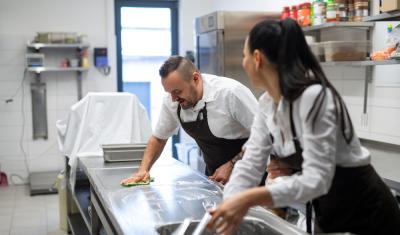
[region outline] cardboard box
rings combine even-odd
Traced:
[[[380,9],[383,12],[388,12],[398,10],[400,10],[400,0],[382,0],[382,3]]]

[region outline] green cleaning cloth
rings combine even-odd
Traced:
[[[149,180],[145,181],[141,181],[134,183],[134,182],[127,184],[120,184],[125,187],[130,187],[142,185],[148,185],[151,183],[149,182],[154,182],[154,177],[150,177]]]

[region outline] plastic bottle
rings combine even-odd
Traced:
[[[90,67],[89,63],[88,52],[89,51],[85,50],[81,52],[81,67],[85,68],[89,68]]]
[[[68,228],[67,223],[67,193],[66,184],[67,184],[64,173],[60,173],[57,177],[56,182],[59,198],[59,226],[61,230],[66,231],[67,231]]]

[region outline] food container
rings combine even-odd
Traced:
[[[79,65],[79,59],[71,59],[69,60],[70,64],[70,67],[78,67]]]
[[[139,144],[106,144],[102,145],[104,161],[107,162],[115,162],[136,161],[141,161],[146,147],[146,144],[141,143]]]
[[[50,43],[51,39],[50,34],[49,32],[38,32],[35,38],[35,42],[40,43]]]
[[[61,32],[52,32],[50,33],[51,43],[64,43],[65,41],[65,34]]]
[[[79,40],[78,41],[78,37],[77,33],[73,33],[69,32],[70,33],[66,33],[64,34],[65,38],[64,39],[65,43],[69,44],[73,44],[78,42]]]
[[[318,60],[318,61],[323,62],[324,60],[324,51],[321,45],[319,44],[321,43],[310,43],[309,46],[312,52]]]
[[[368,40],[368,28],[350,27],[330,27],[332,28],[327,28],[320,32],[320,40],[318,40],[322,42],[327,41],[364,41]]]
[[[370,51],[371,46],[370,41],[328,41],[319,43],[321,49],[317,52],[320,53],[323,49],[324,58],[326,62],[333,61],[361,61],[366,60],[367,55]]]

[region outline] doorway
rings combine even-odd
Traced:
[[[161,108],[164,91],[160,81],[158,71],[163,62],[171,55],[178,54],[178,1],[126,0],[115,0],[115,15],[117,43],[117,66],[118,88],[118,92],[129,92],[135,94],[146,108],[153,130],[157,123]],[[176,135],[168,142],[164,152],[171,154],[176,158],[176,150],[173,143],[179,142],[179,135]]]

